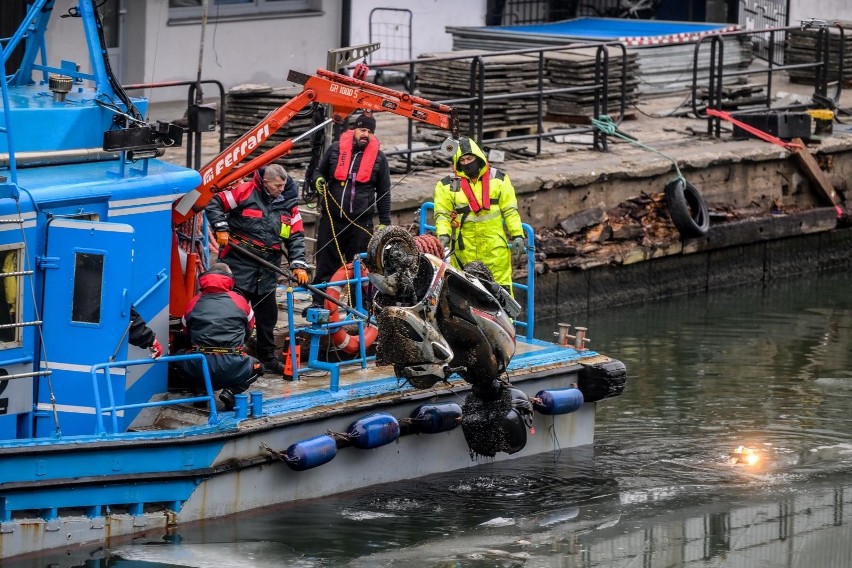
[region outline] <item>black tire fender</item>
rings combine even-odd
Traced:
[[[708,232],[710,225],[709,213],[707,205],[700,193],[694,186],[682,178],[678,178],[668,183],[665,188],[666,201],[670,216],[675,226],[683,238],[692,238],[704,236]]]

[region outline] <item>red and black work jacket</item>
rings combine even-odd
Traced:
[[[279,266],[285,245],[290,267],[306,268],[304,232],[301,215],[298,209],[298,190],[292,178],[288,178],[285,189],[278,198],[272,199],[263,188],[261,173],[256,171],[252,180],[216,194],[205,209],[208,220],[214,231],[229,231],[231,240],[271,263]],[[275,290],[278,280],[278,274],[234,250],[229,245],[220,249],[219,258],[232,269],[236,289],[255,294],[265,294]]]
[[[194,348],[239,348],[244,345],[254,326],[254,314],[249,304],[243,296],[232,290],[235,281],[227,275],[213,273],[205,273],[200,278],[201,292],[191,300],[183,320],[184,328]]]

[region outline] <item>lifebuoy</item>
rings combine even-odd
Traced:
[[[360,350],[360,338],[358,334],[351,335],[342,327],[338,327],[331,335],[331,340],[336,348],[350,354],[358,354]],[[331,278],[332,282],[350,279],[353,273],[353,267],[351,262],[337,270]],[[372,325],[367,325],[364,329],[365,349],[370,347],[378,337],[378,328]],[[339,306],[326,298],[324,306],[329,312],[329,322],[332,323],[340,321]],[[337,286],[329,286],[324,290],[327,294],[339,302],[342,294],[342,285]],[[362,265],[362,276],[366,276],[368,272],[367,268]]]

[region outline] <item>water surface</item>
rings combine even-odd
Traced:
[[[87,561],[86,566],[147,567],[185,566],[520,567],[664,567],[697,566],[838,568],[852,565],[852,277],[837,274],[782,282],[767,290],[737,290],[539,322],[539,334],[548,336],[558,320],[587,326],[594,348],[623,360],[629,369],[628,389],[622,397],[600,402],[595,446],[471,469],[187,527],[168,539],[148,538],[107,551],[105,559]],[[752,466],[731,464],[731,452],[740,445],[754,450],[761,460]]]

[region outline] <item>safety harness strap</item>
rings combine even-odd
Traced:
[[[243,346],[231,347],[223,347],[201,346],[194,346],[192,350],[199,353],[208,354],[243,354]]]

